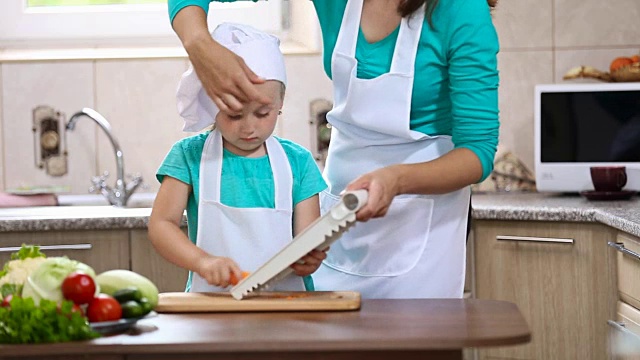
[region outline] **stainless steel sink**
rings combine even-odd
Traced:
[[[89,194],[85,195],[58,195],[58,200],[59,206],[102,206],[109,207],[113,206],[109,202],[104,196],[96,194]],[[155,193],[135,193],[130,196],[125,207],[121,208],[151,208],[156,195]]]

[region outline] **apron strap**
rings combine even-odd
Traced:
[[[293,179],[291,167],[286,154],[280,142],[271,135],[266,141],[266,146],[273,175],[275,194],[275,209],[282,210],[292,211],[293,207],[292,191],[293,187]]]
[[[206,139],[201,159],[200,170],[200,198],[210,201],[220,202],[221,177],[223,158],[223,143],[221,133],[217,130],[213,130]],[[293,183],[293,178],[290,164],[282,145],[271,135],[266,141],[266,146],[274,182],[275,209],[282,210],[292,211],[293,207],[292,193]]]
[[[409,75],[413,76],[415,68],[415,62],[419,43],[424,22],[425,10],[426,5],[424,5],[410,16],[402,18],[399,32],[390,69],[390,73],[406,73],[410,70]]]
[[[355,58],[356,47],[360,25],[360,21],[363,5],[363,0],[348,0],[347,2],[337,40],[334,49],[334,53],[337,52],[348,55]]]
[[[223,151],[223,144],[222,137],[219,131],[214,129],[208,136],[205,142],[201,158],[200,169],[199,186],[200,198],[206,200],[220,202],[220,183],[222,167]]]
[[[409,17],[402,18],[390,69],[390,73],[401,73],[413,75],[414,71],[414,66],[418,47],[424,22],[426,3],[422,7]],[[338,52],[355,58],[358,36],[360,29],[361,18],[363,6],[363,0],[348,0],[343,17],[337,41],[334,49],[334,53]]]

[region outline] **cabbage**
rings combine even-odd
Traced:
[[[87,265],[78,261],[72,260],[66,257],[50,257],[43,262],[38,268],[29,275],[24,285],[22,292],[22,297],[32,297],[37,306],[42,298],[60,303],[64,300],[62,293],[61,285],[65,278],[73,272],[78,271],[83,272],[92,277],[96,285],[96,296],[100,291],[99,286],[96,280],[95,271]]]

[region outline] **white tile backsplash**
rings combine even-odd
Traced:
[[[640,0],[616,0],[612,1],[600,0],[555,0],[555,44],[559,47],[571,47],[620,46],[633,44],[640,45]]]
[[[9,63],[2,64],[2,101],[3,135],[5,188],[13,188],[25,185],[29,186],[46,185],[70,185],[73,193],[86,193],[90,183],[90,178],[95,172],[95,126],[91,126],[87,120],[80,119],[75,131],[66,133],[69,165],[67,174],[60,177],[51,177],[35,166],[34,153],[34,136],[32,130],[32,109],[39,105],[48,105],[65,113],[67,117],[84,107],[93,107],[94,103],[93,61],[71,61],[67,62],[43,62]]]
[[[126,174],[140,173],[149,188],[137,191],[152,192],[158,191],[159,184],[155,178],[156,170],[173,144],[181,138],[191,134],[182,132],[182,122],[177,113],[175,96],[178,80],[187,67],[185,59],[158,59],[154,60],[112,60],[96,61],[96,108],[110,123],[123,152]],[[115,157],[113,149],[106,136],[101,130],[98,134],[98,167],[100,171],[107,170],[111,173],[109,183],[114,183],[116,175]]]
[[[515,51],[513,52],[504,52],[499,55],[499,66],[501,82],[499,89],[500,117],[501,126],[500,131],[500,143],[502,148],[511,151],[523,161],[532,172],[534,168],[534,131],[533,124],[534,88],[536,84],[553,83],[553,51]]]
[[[552,23],[550,20],[552,17],[552,0],[508,0],[499,2],[498,6],[493,11],[494,24],[499,35],[501,49],[546,48],[551,48],[553,41]]]
[[[330,100],[333,96],[331,82],[327,75],[325,74],[322,63],[322,57],[319,55],[301,55],[299,56],[287,56],[285,60],[288,77],[288,82],[284,105],[283,106],[283,113],[280,118],[279,129],[279,135],[309,148],[311,143],[310,122],[310,103],[315,99],[322,98]]]

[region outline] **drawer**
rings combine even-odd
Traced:
[[[17,251],[22,244],[39,245],[47,257],[65,256],[89,265],[97,273],[112,269],[130,269],[129,244],[129,232],[125,230],[106,230],[104,231],[54,231],[32,232],[14,232],[0,234],[0,266],[10,259],[11,254]]]
[[[617,313],[618,311],[618,320],[624,323],[626,328],[638,337],[638,340],[640,340],[640,310],[637,309],[623,302],[618,302]]]
[[[618,288],[620,299],[625,302],[635,307],[640,309],[640,239],[631,235],[624,233],[619,233],[617,237],[616,246],[618,250],[617,255],[617,266]]]
[[[610,336],[611,354],[611,358],[615,360],[625,360],[638,359],[640,356],[640,310],[637,309],[623,302],[618,302],[617,309],[617,322],[609,322],[611,329]]]

